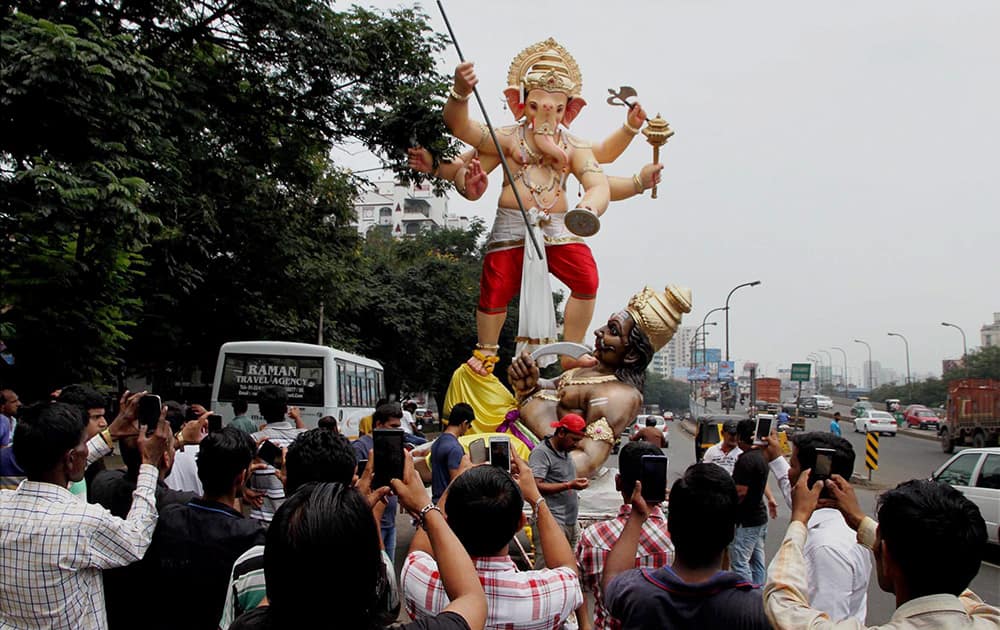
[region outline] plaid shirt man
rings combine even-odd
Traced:
[[[561,627],[583,601],[578,579],[574,570],[567,567],[519,572],[509,556],[473,558],[487,598],[487,612],[485,628],[528,630],[550,630]],[[435,560],[426,552],[416,551],[409,554],[404,562],[401,576],[407,613],[413,619],[439,614],[449,603]]]
[[[24,480],[15,491],[0,491],[0,574],[5,584],[0,591],[0,628],[61,628],[77,630],[105,630],[107,625],[101,570],[126,565],[141,559],[148,548],[157,519],[155,492],[158,469],[144,464],[140,469],[131,509],[126,520],[113,516],[101,506],[85,503],[64,489],[54,484]],[[88,463],[111,451],[99,434],[88,443]]]
[[[600,584],[606,560],[613,545],[620,537],[631,510],[631,505],[621,505],[617,518],[597,523],[585,529],[577,546],[576,553],[581,575],[581,586],[594,594],[595,630],[620,630],[621,622],[610,616],[604,605],[604,599]],[[660,507],[656,506],[651,509],[649,517],[643,525],[636,557],[635,568],[657,568],[673,564],[674,548],[668,533],[666,519]]]

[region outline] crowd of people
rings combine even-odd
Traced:
[[[376,407],[364,435],[350,443],[330,417],[307,430],[281,387],[264,387],[257,398],[262,424],[257,424],[238,401],[235,419],[222,429],[208,430],[209,409],[166,402],[153,428],[138,424],[137,412],[143,393],[122,395],[114,420],[107,422],[105,399],[87,385],[72,385],[37,403],[23,407],[14,391],[1,390],[0,423],[0,628],[176,628],[238,630],[301,628],[511,629],[578,628],[864,628],[872,566],[882,589],[895,595],[897,608],[886,628],[1000,628],[1000,612],[968,590],[986,548],[986,525],[976,506],[950,486],[927,480],[909,481],[880,495],[876,521],[862,510],[850,482],[855,456],[850,442],[829,432],[796,434],[789,459],[783,456],[775,434],[755,444],[751,421],[725,425],[725,439],[674,481],[663,503],[642,498],[643,457],[662,453],[655,440],[638,439],[622,446],[615,483],[623,501],[616,516],[579,530],[579,496],[590,481],[577,476],[570,453],[585,435],[585,421],[574,413],[562,416],[525,460],[510,449],[510,466],[472,464],[460,441],[475,418],[471,406],[455,404],[443,433],[428,450],[430,489],[407,454],[401,477],[374,488],[375,453],[371,429],[403,428],[404,408],[390,401]],[[776,556],[765,566],[762,544],[770,503],[764,490],[772,474],[792,517]],[[397,571],[395,559],[397,513],[410,515],[417,529]],[[829,477],[815,477],[819,455],[831,458]],[[112,451],[120,455],[122,467],[106,465]],[[261,457],[264,443],[276,449],[275,457]]]

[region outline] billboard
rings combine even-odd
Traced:
[[[699,364],[705,364],[720,363],[722,354],[720,348],[708,348],[706,349],[696,349],[694,352],[694,363]]]
[[[717,380],[721,382],[728,382],[733,380],[734,376],[734,361],[720,361],[718,367]]]
[[[683,381],[689,380],[689,376],[690,368],[682,367],[678,367],[673,369],[672,376],[673,379]]]
[[[692,381],[707,381],[709,377],[707,368],[703,367],[689,368],[687,380]]]

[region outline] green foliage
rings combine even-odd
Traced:
[[[403,173],[402,151],[413,139],[442,153],[449,152],[439,109],[448,84],[433,68],[443,42],[418,11],[402,9],[383,14],[355,7],[336,11],[324,0],[172,0],[154,3],[54,3],[28,0],[16,3],[3,21],[0,97],[0,238],[2,242],[0,328],[18,361],[15,378],[29,396],[70,380],[110,380],[123,365],[148,372],[157,387],[189,379],[192,368],[211,369],[219,343],[233,339],[261,338],[314,341],[319,305],[324,303],[335,341],[350,349],[383,351],[370,329],[352,328],[359,311],[354,300],[371,290],[376,258],[348,224],[359,182],[336,166],[338,144],[358,141]],[[447,266],[425,263],[422,272],[442,282],[451,280]],[[416,262],[418,254],[405,251],[385,258],[403,266]],[[409,300],[408,286],[397,278],[395,302]],[[373,293],[367,307],[389,306],[384,294]],[[463,303],[466,326],[473,311]]]
[[[645,405],[658,404],[661,410],[669,410],[680,411],[685,410],[689,407],[691,390],[689,383],[665,379],[655,372],[647,371],[645,385],[643,393],[643,401]]]
[[[932,378],[912,383],[912,387],[905,385],[886,385],[876,388],[871,395],[872,401],[881,401],[894,398],[901,400],[904,404],[921,404],[931,407],[939,407],[944,405],[947,398],[948,383],[954,380],[966,378],[986,378],[1000,380],[1000,347],[983,347],[968,354],[965,366],[948,372],[942,379]]]

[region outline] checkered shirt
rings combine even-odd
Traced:
[[[616,518],[594,524],[584,530],[576,548],[577,559],[580,570],[582,587],[592,592],[595,598],[595,630],[621,630],[621,622],[611,616],[604,605],[601,581],[607,557],[613,545],[620,538],[631,510],[631,505],[622,505]],[[636,555],[635,568],[657,568],[671,565],[674,557],[674,548],[668,533],[666,519],[659,506],[652,508],[649,517],[644,523]]]
[[[583,601],[576,572],[568,567],[519,572],[509,556],[473,558],[487,598],[487,616],[485,629],[550,630],[561,627]],[[449,603],[435,560],[426,552],[414,551],[405,559],[401,575],[406,611],[412,619],[432,616],[442,612]]]
[[[131,509],[126,520],[118,518],[99,505],[85,503],[64,488],[48,483],[25,480],[13,491],[0,491],[0,574],[4,583],[0,593],[0,628],[35,629],[103,630],[107,628],[104,592],[101,570],[128,565],[142,558],[149,546],[156,522],[155,489],[158,472],[154,466],[143,465],[140,469]],[[109,449],[105,447],[90,450],[95,457]]]

